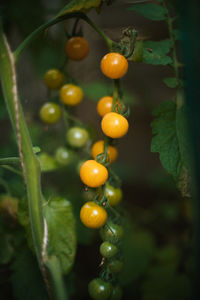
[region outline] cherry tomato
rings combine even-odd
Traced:
[[[107,54],[102,58],[101,63],[101,70],[103,74],[109,78],[113,79],[117,79],[123,77],[126,73],[128,69],[128,62],[126,58],[122,55],[118,53],[112,52]]]
[[[80,176],[83,183],[88,186],[91,187],[95,188],[100,186],[104,184],[106,181],[108,177],[108,173],[107,168],[102,165],[94,160],[87,160],[87,161],[83,163],[80,169]]]
[[[55,156],[56,160],[60,165],[65,166],[69,165],[74,159],[74,153],[68,149],[64,147],[60,147],[56,149],[56,151]]]
[[[104,152],[104,141],[102,140],[101,140],[97,141],[97,142],[93,144],[91,151],[92,157],[95,159],[97,155],[98,155]],[[109,145],[108,148],[108,154],[110,162],[111,163],[113,163],[117,158],[118,154],[118,150],[114,147]]]
[[[83,128],[79,127],[72,127],[67,131],[66,135],[66,139],[70,146],[77,148],[80,148],[84,146],[87,142],[89,138],[89,135],[87,130]]]
[[[112,243],[116,243],[120,241],[122,239],[123,235],[123,230],[122,226],[116,224],[110,221],[108,221],[104,227],[100,229],[100,234],[103,241],[110,241]]]
[[[117,205],[121,200],[122,198],[122,190],[120,188],[116,188],[108,184],[106,184],[105,193],[110,205],[113,206]]]
[[[113,260],[109,262],[108,267],[109,271],[112,273],[120,273],[122,271],[123,267],[123,262],[119,260],[115,259],[117,260]]]
[[[65,105],[74,106],[78,105],[82,100],[83,98],[83,92],[81,88],[80,87],[73,84],[66,84],[62,86],[60,90],[60,98],[61,100]]]
[[[102,227],[105,223],[107,219],[107,214],[106,210],[102,207],[98,205],[94,202],[92,201],[88,201],[90,202],[86,202],[82,207],[80,213],[80,218],[82,222],[86,227],[91,228],[98,228]]]
[[[62,113],[60,106],[54,103],[50,102],[48,102],[43,105],[40,110],[40,117],[42,120],[44,122],[48,124],[53,124],[57,122],[61,119]]]
[[[113,112],[109,112],[111,113],[107,113],[103,118],[101,124],[102,129],[104,133],[104,134],[112,138],[120,138],[124,136],[127,133],[129,125],[127,119],[121,115],[117,113]]]
[[[75,36],[76,37],[73,37],[68,40],[67,40],[65,48],[66,55],[72,60],[79,61],[83,59],[88,55],[89,51],[89,47],[88,43],[83,37],[79,37]]]
[[[41,170],[42,172],[46,172],[53,171],[58,168],[57,162],[56,162],[55,158],[49,155],[48,153],[42,152],[43,153],[39,153],[38,157],[40,164]]]
[[[103,281],[101,278],[95,278],[89,283],[88,288],[89,294],[92,299],[97,300],[105,300],[109,299],[112,292],[112,285],[108,282]]]
[[[100,252],[103,257],[110,258],[114,256],[115,256],[115,255],[118,251],[117,247],[111,243],[107,241],[103,242],[100,246]]]
[[[44,78],[45,84],[46,84],[48,88],[53,89],[58,89],[61,85],[63,81],[63,74],[57,69],[52,69],[48,70],[45,74]]]
[[[122,291],[121,287],[119,286],[115,286],[115,288],[114,286],[111,294],[110,299],[111,300],[118,300],[122,299],[123,292]]]
[[[113,97],[109,96],[105,96],[103,97],[98,101],[97,106],[97,111],[99,115],[103,117],[106,114],[112,111],[113,99]],[[117,106],[118,105],[120,111],[121,107],[121,106],[119,102],[116,102]],[[117,108],[115,110],[117,113]]]

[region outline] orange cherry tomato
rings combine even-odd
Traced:
[[[87,161],[83,163],[80,169],[80,177],[83,183],[88,186],[91,187],[95,188],[100,186],[104,184],[106,181],[108,177],[108,172],[106,167],[99,163],[94,160],[87,160]]]
[[[52,69],[48,70],[45,74],[44,78],[45,84],[46,84],[48,88],[53,89],[58,89],[61,85],[63,81],[63,73],[62,73],[57,69]]]
[[[128,130],[129,126],[128,122],[126,118],[119,114],[114,112],[109,112],[111,113],[107,113],[103,118],[101,124],[102,129],[104,133],[104,134],[112,138],[120,138],[126,134]]]
[[[102,140],[101,140],[97,141],[97,142],[93,144],[91,151],[92,157],[95,159],[97,155],[104,152],[104,141]],[[118,149],[117,151],[116,147],[108,145],[108,154],[110,162],[111,163],[113,163],[116,159],[118,155]]]
[[[100,65],[102,73],[109,78],[113,79],[117,79],[123,77],[126,73],[128,69],[128,62],[126,58],[122,55],[118,53],[112,52],[107,54],[102,58],[101,63],[101,65]]]
[[[88,201],[90,202],[86,202],[82,207],[80,213],[80,218],[82,222],[86,227],[93,228],[99,228],[103,226],[106,223],[107,219],[107,213],[105,209],[94,202],[92,201]]]
[[[113,97],[109,96],[105,96],[103,97],[98,101],[97,106],[97,111],[99,115],[103,117],[105,114],[111,112],[112,110],[113,101]],[[119,111],[121,108],[121,106],[119,102],[116,102],[116,103],[119,107]],[[117,111],[117,108],[114,110]]]
[[[65,51],[67,56],[72,60],[78,61],[83,59],[88,55],[89,51],[89,46],[87,41],[82,37],[76,37],[76,36],[71,38],[66,42]]]
[[[80,87],[73,84],[64,84],[60,90],[60,98],[61,100],[65,105],[74,106],[78,105],[82,100],[83,98],[83,92],[81,88]]]

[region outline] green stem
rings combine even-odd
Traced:
[[[43,222],[41,202],[40,177],[40,168],[39,163],[36,157],[33,152],[33,148],[31,142],[29,134],[24,118],[20,102],[18,96],[17,89],[16,76],[13,53],[10,50],[7,40],[3,33],[2,27],[0,24],[0,68],[1,82],[4,96],[10,117],[12,124],[14,130],[16,135],[16,139],[18,143],[19,149],[20,158],[24,174],[28,197],[30,219],[33,237],[36,253],[39,262],[40,264],[41,253],[41,249],[43,234]],[[18,114],[16,116],[16,108]]]
[[[55,259],[48,261],[48,256],[46,262],[46,254],[44,250],[46,250],[46,246],[44,247],[46,241],[46,237],[44,234],[44,221],[42,207],[41,176],[41,170],[39,162],[33,151],[33,148],[28,130],[24,117],[18,94],[14,55],[11,51],[0,22],[0,73],[2,88],[5,100],[14,131],[16,136],[16,140],[18,144],[19,154],[21,165],[23,171],[24,179],[26,185],[28,202],[29,214],[30,221],[34,246],[38,262],[43,274],[48,290],[49,291],[48,277],[46,276],[45,265],[46,264],[52,279],[54,277],[52,291],[56,300],[62,300],[67,299],[62,278],[62,273]],[[6,160],[13,163],[15,163],[17,158],[11,158]],[[52,270],[56,270],[56,274],[52,274]]]
[[[0,165],[20,165],[20,159],[17,157],[10,157],[8,158],[1,158],[0,161]]]
[[[43,24],[40,26],[27,37],[18,47],[15,51],[14,54],[16,62],[17,61],[21,53],[37,36],[42,32],[49,27],[58,23],[64,20],[66,20],[72,18],[79,18],[84,20],[104,39],[110,50],[112,47],[112,46],[114,43],[106,34],[83,13],[79,12],[75,13],[72,13],[61,16],[58,16],[47,22],[48,23]]]
[[[52,288],[52,291],[49,292],[53,294],[53,299],[60,300],[68,300],[67,292],[65,288],[64,283],[62,279],[62,275],[60,264],[56,256],[51,256],[49,257],[48,257],[45,263],[48,269],[50,280]]]
[[[176,93],[176,103],[177,101],[178,95],[178,91],[180,87],[179,69],[179,65],[176,52],[176,42],[174,37],[173,26],[173,21],[174,19],[170,16],[169,11],[166,4],[165,5],[165,1],[163,0],[163,5],[165,9],[166,7],[167,15],[167,19],[166,21],[168,25],[169,36],[172,43],[172,58],[173,62],[172,65],[174,72],[175,77],[178,85],[177,84]]]

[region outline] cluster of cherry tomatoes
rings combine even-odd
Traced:
[[[121,253],[120,246],[123,235],[123,228],[118,220],[112,215],[112,211],[120,202],[122,198],[122,191],[119,185],[115,181],[110,171],[110,165],[118,158],[118,150],[113,144],[114,140],[122,137],[127,133],[129,125],[127,120],[123,114],[124,109],[124,105],[120,97],[113,94],[114,96],[106,95],[97,102],[97,112],[101,118],[101,127],[106,139],[97,141],[92,145],[91,152],[91,158],[82,163],[80,169],[80,177],[84,185],[95,190],[95,196],[93,201],[87,201],[82,207],[80,211],[80,218],[83,224],[89,228],[100,228],[100,233],[102,240],[99,250],[102,256],[102,271],[99,277],[94,279],[89,283],[88,290],[92,299],[121,299],[122,295],[122,291],[117,282],[117,275],[121,272],[123,265],[121,258]],[[57,69],[52,69],[47,71],[44,78],[46,86],[52,90],[59,90],[59,103],[52,102],[48,102],[43,105],[40,111],[40,116],[43,122],[47,124],[55,124],[62,118],[68,117],[67,108],[78,105],[83,100],[83,91],[79,86],[69,83],[64,83],[65,77],[63,73]],[[65,166],[70,162],[73,153],[72,149],[79,149],[85,146],[90,139],[88,131],[84,127],[76,125],[69,128],[66,133],[66,142],[69,147],[61,146],[56,150],[55,157],[59,164]],[[112,52],[107,54],[102,58],[100,67],[103,74],[111,79],[118,80],[125,75],[128,69],[128,62],[124,56],[116,52]],[[72,37],[67,41],[65,49],[68,58],[72,60],[78,61],[85,58],[89,52],[88,42],[83,37]]]

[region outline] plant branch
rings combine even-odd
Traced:
[[[18,47],[14,52],[15,60],[16,61],[18,60],[19,56],[24,49],[42,32],[49,27],[58,23],[64,20],[66,20],[72,18],[78,18],[82,19],[88,23],[105,41],[110,49],[111,49],[113,44],[115,44],[97,25],[87,16],[84,13],[78,12],[74,13],[72,13],[60,16],[58,16],[45,23],[40,26],[27,37]]]

